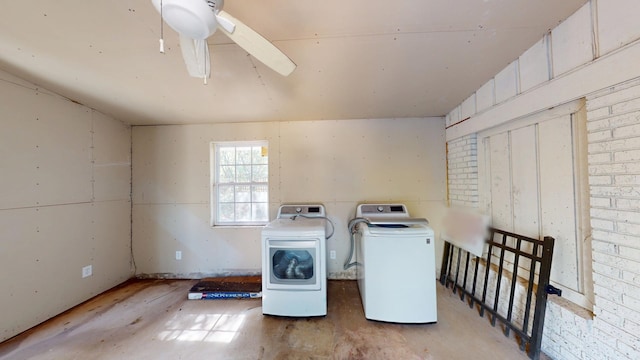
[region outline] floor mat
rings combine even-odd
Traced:
[[[232,298],[236,299],[241,298],[261,298],[261,275],[257,276],[237,276],[214,278],[206,278],[201,280],[191,288],[188,295],[189,299],[225,299]]]

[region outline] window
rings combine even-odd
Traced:
[[[582,100],[522,119],[516,120],[478,134],[479,191],[481,206],[491,217],[494,227],[536,238],[550,236],[556,239],[552,264],[551,281],[553,285],[563,289],[563,297],[590,310],[592,301],[591,259],[589,211],[589,195],[586,166],[586,114]]]
[[[262,225],[268,222],[268,145],[266,141],[258,142],[215,142],[211,144],[211,172],[212,186],[211,193],[212,225]]]

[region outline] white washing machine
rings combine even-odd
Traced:
[[[366,319],[399,323],[433,323],[437,321],[436,285],[434,237],[434,231],[429,227],[426,219],[410,217],[405,205],[399,204],[362,204],[357,207],[356,217],[368,219],[358,224],[356,235],[357,279]]]
[[[322,205],[282,205],[279,209],[277,218],[265,226],[262,231],[262,308],[263,314],[298,317],[315,316],[325,316],[327,311],[326,244],[326,220],[325,210]]]

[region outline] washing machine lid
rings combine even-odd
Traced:
[[[403,204],[397,203],[391,204],[359,204],[356,210],[356,217],[367,219],[369,225],[364,227],[368,234],[409,234],[434,233],[428,226],[428,220],[424,218],[414,218],[410,217],[407,207]]]
[[[262,234],[267,236],[304,237],[316,237],[325,238],[325,219],[316,218],[308,218],[298,217],[294,219],[288,218],[282,218],[273,220],[263,227]]]
[[[370,225],[374,225],[382,227],[406,227],[414,225],[429,225],[428,220],[424,218],[400,218],[378,217],[373,216],[371,217],[365,217]]]
[[[400,223],[402,222],[392,223],[370,224],[361,227],[362,230],[365,236],[391,236],[395,237],[408,236],[433,236],[434,232],[433,230],[424,219],[415,219],[415,222]]]

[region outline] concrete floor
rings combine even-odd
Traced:
[[[300,319],[262,316],[260,300],[186,300],[186,294],[195,281],[148,280],[132,282],[103,294],[0,345],[0,359],[270,359],[491,359],[529,359],[519,349],[514,339],[504,337],[498,327],[492,328],[486,318],[481,318],[456,296],[438,284],[438,324],[405,325],[376,322],[365,320],[356,281],[330,281],[328,286],[329,308],[327,317]]]

